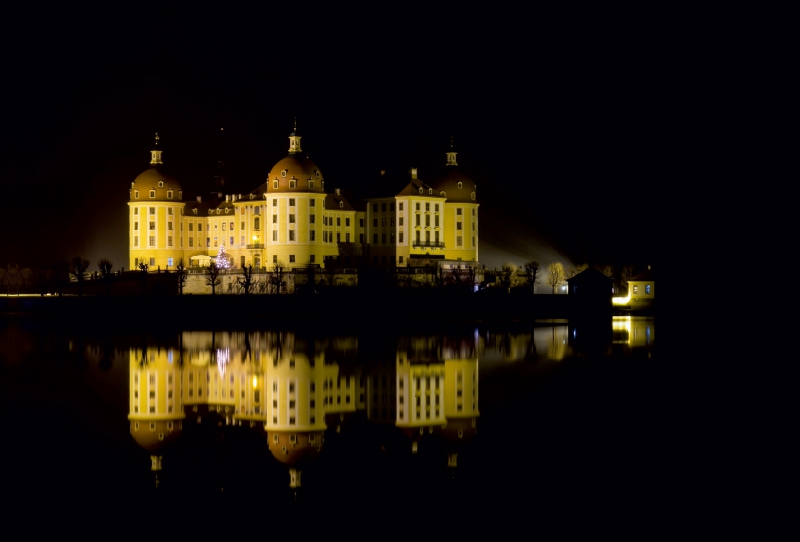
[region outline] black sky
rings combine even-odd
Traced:
[[[380,168],[402,172],[415,165],[423,181],[433,181],[443,165],[450,137],[454,136],[459,161],[477,182],[481,217],[481,259],[490,267],[509,259],[520,264],[528,260],[644,266],[654,262],[652,231],[655,188],[665,175],[663,124],[668,115],[667,81],[658,76],[660,59],[616,29],[594,27],[586,17],[511,23],[512,13],[490,22],[486,13],[373,13],[332,11],[312,25],[300,12],[218,13],[158,12],[154,13],[50,14],[46,20],[19,13],[17,25],[2,38],[6,61],[6,112],[2,140],[6,156],[1,166],[3,244],[0,262],[36,266],[81,253],[92,261],[109,256],[117,268],[127,265],[126,204],[130,182],[148,166],[154,131],[160,133],[165,165],[181,184],[186,198],[210,192],[217,159],[224,155],[232,190],[243,193],[261,184],[271,167],[286,154],[293,120],[296,116],[304,148],[324,173],[329,188],[342,187],[364,196],[384,194],[379,177]]]

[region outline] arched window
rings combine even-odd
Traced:
[[[154,198],[156,197],[156,193],[155,190],[150,190],[150,198]]]
[[[457,185],[460,190],[463,186],[462,182],[458,182],[458,184]]]

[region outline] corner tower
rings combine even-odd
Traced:
[[[180,231],[184,205],[182,190],[177,180],[163,172],[162,151],[159,147],[159,137],[156,132],[154,146],[151,152],[150,168],[139,174],[131,184],[129,192],[129,269],[136,270],[142,263],[152,269],[166,269],[176,266],[183,257],[183,242]]]

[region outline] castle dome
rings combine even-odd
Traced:
[[[476,185],[472,179],[460,171],[450,171],[438,180],[431,184],[435,192],[446,197],[448,202],[469,203],[476,203]]]
[[[158,147],[158,135],[156,134],[156,140],[155,147],[151,152],[151,167],[138,175],[131,184],[130,193],[130,201],[182,201],[182,189],[175,178],[163,172],[162,167],[163,163],[161,157],[162,152]]]
[[[268,176],[267,193],[288,192],[313,192],[324,193],[323,186],[324,178],[316,165],[309,158],[298,155],[290,155],[280,161],[273,167]],[[275,181],[277,181],[277,188],[275,188]]]
[[[301,138],[298,134],[296,128],[290,133],[289,138],[290,143],[288,156],[273,166],[267,178],[267,193],[290,192],[311,192],[324,193],[323,185],[324,178],[316,165],[307,156],[303,156],[301,145]]]

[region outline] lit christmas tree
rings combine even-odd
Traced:
[[[218,254],[216,260],[216,267],[222,270],[226,270],[230,269],[230,264],[228,256],[225,247],[224,242],[220,246]]]

